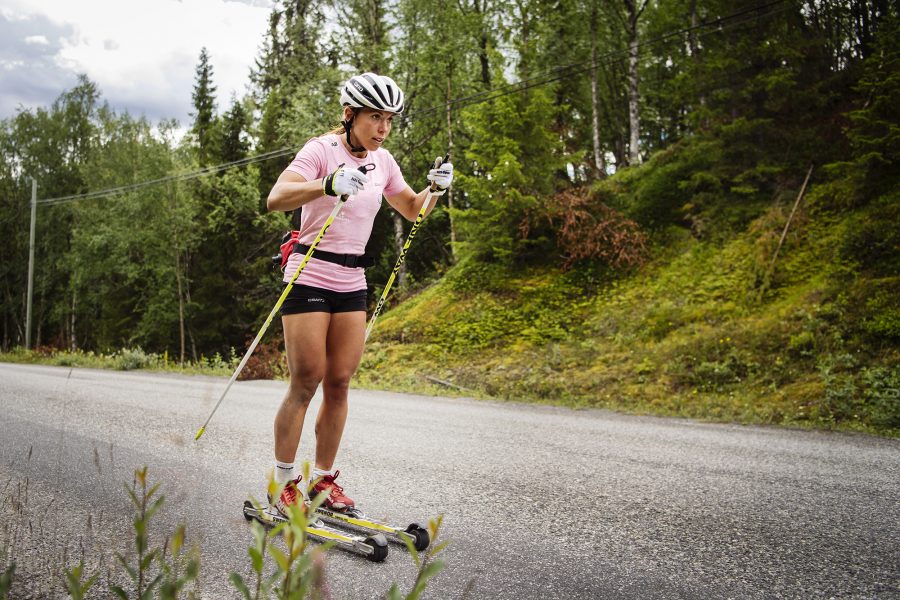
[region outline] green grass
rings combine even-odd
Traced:
[[[632,413],[689,417],[707,420],[861,431],[896,436],[900,431],[900,363],[890,310],[874,321],[869,307],[887,305],[885,291],[900,287],[900,278],[867,278],[851,271],[835,254],[844,233],[842,222],[825,218],[804,221],[789,235],[770,278],[766,277],[784,218],[783,209],[773,208],[754,221],[745,233],[723,244],[697,241],[682,230],[670,230],[651,261],[636,273],[611,277],[595,287],[585,286],[583,273],[564,273],[548,268],[506,275],[484,266],[457,265],[444,279],[382,316],[356,378],[361,386],[432,393],[437,389],[425,375],[469,389],[469,395],[579,407],[599,407]]]
[[[231,375],[239,360],[233,356],[224,358],[217,354],[211,358],[201,357],[196,361],[187,361],[182,364],[165,353],[160,354],[144,351],[140,348],[129,348],[107,354],[79,350],[73,351],[44,348],[32,351],[20,348],[16,348],[8,352],[0,352],[0,362],[27,364],[121,370],[144,370],[174,372],[186,374],[219,375]]]
[[[885,260],[868,260],[865,270],[855,257],[873,247],[865,241],[872,218],[838,218],[823,212],[800,213],[770,273],[772,260],[787,208],[775,205],[726,242],[699,241],[678,227],[659,233],[652,259],[639,270],[626,274],[611,273],[593,264],[565,273],[547,266],[511,274],[494,265],[462,261],[437,282],[382,315],[362,359],[354,385],[376,389],[542,403],[580,408],[597,407],[637,414],[667,415],[717,421],[859,431],[895,436],[900,435],[900,309],[900,279]],[[15,352],[0,354],[3,361],[123,369],[136,368],[229,376],[238,359],[216,357],[182,365],[165,356],[134,349],[107,355],[76,352]],[[283,358],[274,341],[254,359],[254,378],[283,375]]]

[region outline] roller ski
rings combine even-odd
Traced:
[[[314,512],[315,516],[328,524],[369,536],[382,536],[390,541],[406,546],[408,539],[417,551],[424,551],[430,544],[430,536],[427,530],[418,523],[412,523],[404,527],[391,525],[368,517],[356,507],[354,501],[345,495],[342,487],[334,482],[341,471],[336,471],[333,475],[329,474],[315,479],[308,491],[310,497],[326,494],[322,503]]]
[[[368,535],[357,535],[327,526],[322,519],[313,517],[307,520],[306,534],[309,538],[321,542],[332,542],[334,546],[348,552],[363,556],[368,560],[374,562],[382,562],[387,558],[388,548],[386,536],[379,532],[372,531],[364,532]],[[296,486],[296,482],[290,482],[274,503],[270,496],[268,507],[258,507],[248,500],[244,502],[243,509],[244,518],[249,521],[254,520],[269,528],[274,527],[289,521],[286,515],[285,504],[305,501]]]

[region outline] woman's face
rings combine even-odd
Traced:
[[[351,131],[351,135],[356,143],[371,151],[377,150],[385,141],[391,130],[394,113],[385,111],[379,111],[367,108],[362,108],[354,119]],[[345,107],[345,119],[349,118],[352,114],[350,107]]]

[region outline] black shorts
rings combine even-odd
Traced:
[[[365,311],[367,303],[367,289],[349,292],[337,292],[326,289],[304,285],[294,285],[282,305],[280,311],[282,315],[315,312],[337,313],[359,311]]]

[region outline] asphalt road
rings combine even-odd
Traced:
[[[443,514],[446,569],[430,585],[426,598],[488,598],[900,598],[900,441],[865,436],[711,424],[588,411],[352,390],[350,419],[338,463],[347,492],[371,515],[402,523]],[[251,532],[239,509],[248,495],[263,496],[266,470],[271,467],[272,418],[286,386],[281,382],[236,383],[199,444],[192,439],[224,387],[226,379],[0,364],[0,551],[11,548],[19,570],[12,598],[63,595],[49,573],[84,557],[103,587],[116,578],[113,553],[130,551],[131,506],[123,488],[137,466],[148,465],[151,481],[160,481],[167,502],[150,527],[153,540],[184,522],[203,556],[199,592],[205,599],[238,597],[227,576],[232,571],[248,576]],[[380,598],[395,581],[408,591],[416,572],[408,553],[393,545],[386,563],[376,564],[335,550],[327,557],[329,589],[333,598]],[[312,458],[312,435],[305,435],[300,456]],[[305,431],[312,433],[312,410]]]

